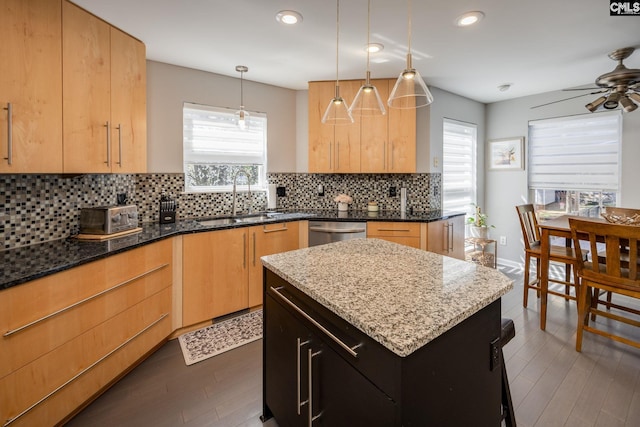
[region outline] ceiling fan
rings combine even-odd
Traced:
[[[566,90],[592,90],[592,92],[532,107],[536,108],[584,96],[599,94],[603,95],[584,106],[590,111],[594,112],[601,106],[605,109],[614,109],[621,105],[625,112],[631,112],[639,107],[635,102],[640,103],[640,69],[629,69],[623,64],[623,60],[627,58],[633,53],[635,49],[630,47],[615,50],[608,55],[612,60],[619,62],[614,70],[598,77],[595,82],[598,87],[593,88],[565,89]]]

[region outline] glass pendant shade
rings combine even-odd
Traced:
[[[336,85],[335,97],[331,99],[322,119],[322,123],[334,125],[343,125],[352,124],[354,120],[350,112],[347,104],[339,93],[339,86]]]
[[[399,76],[391,92],[388,102],[389,107],[394,108],[403,109],[418,108],[429,105],[433,102],[433,97],[426,84],[417,70],[412,67],[411,54],[407,54],[407,67]]]
[[[376,87],[369,82],[369,78],[359,89],[350,108],[351,115],[366,116],[378,116],[386,114],[383,102]]]
[[[242,107],[241,105],[240,110],[236,111],[235,115],[236,121],[238,128],[242,130],[246,130],[248,127],[250,114],[245,110],[243,106]]]

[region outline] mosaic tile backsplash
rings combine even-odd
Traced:
[[[67,237],[78,233],[80,209],[84,207],[116,205],[116,193],[127,193],[128,203],[137,205],[142,223],[158,221],[158,203],[162,194],[166,194],[178,201],[177,217],[181,219],[231,214],[232,206],[232,193],[184,193],[184,174],[120,174],[98,175],[0,175],[0,250],[4,250]],[[365,210],[369,201],[377,201],[382,210],[400,210],[400,188],[407,187],[407,207],[416,211],[424,211],[441,208],[441,174],[330,174],[272,173],[267,176],[268,182],[285,188],[285,196],[277,198],[277,209],[336,209],[334,197],[341,193],[350,195],[353,199],[350,209]],[[250,201],[247,192],[238,193],[238,206],[246,207],[250,203],[253,211],[265,210],[267,205],[266,191],[252,191]],[[396,197],[389,197],[389,187],[397,187]],[[324,190],[324,196],[318,196],[318,188],[321,184]]]

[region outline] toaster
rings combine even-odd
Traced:
[[[108,206],[100,207],[82,208],[80,214],[80,234],[96,234],[105,235],[117,233],[133,229],[138,227],[138,213],[135,205],[125,205],[121,206]]]

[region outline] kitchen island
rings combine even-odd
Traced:
[[[376,239],[356,239],[347,241],[263,257],[265,269],[264,379],[264,418],[275,417],[279,425],[375,426],[476,425],[499,425],[501,418],[500,297],[513,288],[513,282],[495,270],[447,257]]]

